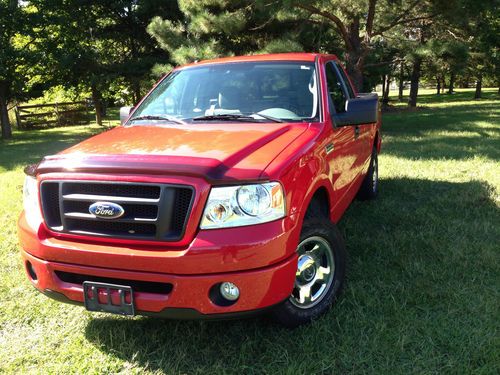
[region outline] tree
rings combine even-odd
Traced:
[[[446,73],[450,74],[449,92],[453,91],[455,76],[464,69],[467,59],[467,18],[462,15],[468,14],[472,16],[480,13],[480,9],[487,3],[491,3],[495,0],[487,0],[480,3],[484,4],[478,7],[476,0],[450,0],[448,1],[436,1],[431,6],[434,17],[420,20],[415,23],[411,23],[405,26],[410,40],[416,42],[411,55],[412,65],[410,95],[408,105],[415,108],[417,102],[418,88],[423,68],[428,68],[436,74],[440,89]]]
[[[371,53],[367,57],[365,65],[364,78],[364,84],[368,89],[374,87],[380,82],[382,82],[382,103],[385,108],[389,103],[389,97],[390,85],[392,80],[396,74],[395,68],[400,63],[401,59],[399,55],[399,51],[394,43],[383,38],[380,38],[377,42],[373,44]]]
[[[48,35],[42,42],[46,56],[44,63],[49,69],[59,73],[53,79],[53,84],[61,84],[67,88],[82,85],[91,90],[96,112],[96,122],[102,126],[102,91],[109,82],[109,71],[107,67],[111,62],[117,52],[109,41],[101,37],[101,32],[103,27],[101,6],[100,2],[83,2],[75,0],[34,0],[29,3],[37,8],[42,18],[41,22]]]
[[[437,70],[444,90],[445,75],[449,75],[448,93],[452,93],[458,77],[462,76],[462,85],[467,86],[471,77],[476,77],[476,96],[481,97],[483,76],[498,77],[498,51],[500,28],[500,21],[497,15],[498,0],[486,0],[479,2],[471,0],[457,0],[455,6],[445,10],[446,17],[437,18],[436,23],[430,43],[431,47],[431,61],[428,65],[432,69]]]
[[[376,40],[399,26],[422,20],[430,19],[434,16],[432,7],[428,1],[389,1],[371,0],[365,1],[361,0],[315,1],[291,1],[285,3],[309,13],[311,18],[324,20],[332,25],[342,37],[345,50],[345,58],[347,69],[354,84],[359,91],[363,91],[363,76],[366,60],[371,51]]]
[[[11,138],[12,134],[11,126],[8,115],[8,103],[13,99],[29,95],[30,85],[30,75],[29,73],[33,71],[32,64],[35,59],[35,46],[36,38],[33,31],[36,21],[36,13],[28,10],[26,5],[21,6],[17,0],[0,0],[0,118],[2,134],[2,138],[6,139]]]
[[[441,94],[441,88],[444,93],[445,84],[445,78],[449,75],[448,94],[454,93],[454,87],[456,79],[466,68],[469,56],[469,51],[467,43],[452,37],[446,32],[434,32],[434,34],[427,44],[427,58],[425,62],[424,73],[425,77],[430,81],[436,80],[437,90],[437,94]]]
[[[163,49],[169,52],[173,61],[177,64],[183,64],[201,59],[206,59],[222,56],[248,54],[258,52],[286,52],[310,50],[320,50],[333,47],[336,43],[336,35],[331,33],[324,25],[306,22],[301,18],[296,16],[284,7],[277,9],[272,9],[261,1],[241,1],[207,0],[200,1],[180,0],[179,4],[184,16],[183,22],[155,17],[148,27],[148,31]]]
[[[411,63],[410,82],[410,90],[408,102],[408,106],[411,108],[415,108],[417,104],[418,93],[420,82],[422,66],[424,62],[427,51],[427,44],[429,32],[431,25],[430,21],[421,21],[413,27],[406,30],[407,39],[410,41],[413,47],[407,56],[408,61]]]
[[[104,3],[104,11],[102,17],[108,17],[108,23],[103,29],[104,37],[113,40],[114,48],[121,52],[115,59],[110,69],[118,76],[123,78],[128,85],[133,96],[133,101],[138,102],[143,94],[142,84],[150,74],[151,70],[155,64],[169,62],[168,56],[155,42],[146,31],[153,14],[163,15],[171,20],[180,20],[182,16],[176,1],[150,0],[120,0],[116,1],[109,1]]]
[[[476,88],[474,96],[477,100],[482,97],[482,91],[484,77],[491,78],[492,81],[496,79],[496,84],[499,85],[499,94],[500,91],[500,21],[496,13],[496,8],[490,8],[484,10],[473,22],[475,34],[470,43],[471,47],[471,54],[470,63],[468,68],[472,76],[476,78]]]
[[[43,17],[45,27],[50,30],[50,36],[45,41],[45,50],[50,57],[48,60],[52,69],[59,72],[56,83],[69,87],[82,86],[91,93],[96,113],[96,122],[101,125],[105,98],[118,81],[127,86],[134,102],[139,101],[143,92],[141,86],[143,82],[148,80],[152,68],[156,63],[168,61],[168,55],[161,49],[156,44],[146,32],[146,27],[150,20],[152,14],[159,14],[178,19],[181,15],[175,2],[156,0],[119,0],[115,1],[99,0],[90,2],[77,0],[33,0]]]
[[[462,0],[408,0],[404,1],[382,0],[279,0],[275,1],[263,0],[252,1],[204,0],[179,0],[180,7],[186,18],[186,23],[165,21],[159,18],[154,18],[148,29],[162,47],[171,53],[175,62],[182,63],[201,58],[209,58],[222,55],[246,53],[259,51],[302,50],[313,50],[323,52],[335,52],[345,60],[348,72],[358,90],[369,89],[370,83],[363,85],[365,71],[374,63],[368,62],[373,51],[379,41],[387,38],[389,34],[404,34],[404,27],[412,27],[419,22],[429,20],[439,16],[445,17],[447,12]],[[339,41],[333,49],[331,43],[311,43],[303,38],[309,30],[310,35],[326,35],[333,40]],[[317,47],[322,44],[328,47],[323,49]],[[332,38],[332,30],[336,36]]]

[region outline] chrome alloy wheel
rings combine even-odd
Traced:
[[[378,183],[378,158],[375,153],[375,157],[373,159],[373,164],[372,183],[372,191],[375,193],[377,191]]]
[[[307,238],[300,243],[297,248],[298,260],[295,283],[293,291],[289,301],[298,308],[307,309],[312,307],[319,303],[326,295],[332,284],[335,271],[335,263],[331,246],[328,241],[321,237],[316,236]]]

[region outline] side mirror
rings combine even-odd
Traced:
[[[126,121],[129,118],[130,114],[134,108],[135,107],[126,106],[128,107],[121,107],[120,110],[120,124],[123,125]]]
[[[360,94],[357,98],[348,99],[346,103],[346,112],[334,114],[332,116],[335,125],[339,127],[346,126],[350,126],[373,123],[377,122],[378,116],[378,96],[375,92],[370,94]]]

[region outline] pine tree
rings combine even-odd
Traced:
[[[363,74],[367,58],[375,42],[397,26],[433,17],[430,1],[415,1],[341,0],[327,1],[293,0],[271,1],[266,0],[248,1],[206,0],[201,1],[181,0],[179,4],[187,20],[186,24],[174,23],[155,18],[147,29],[157,40],[162,47],[172,53],[174,61],[181,63],[198,58],[208,58],[220,55],[245,52],[308,50],[316,44],[303,39],[303,35],[312,35],[305,30],[322,30],[326,27],[334,30],[340,41],[347,67],[354,84],[360,91],[363,87]]]
[[[294,8],[287,8],[283,2],[207,0],[200,1],[180,0],[179,4],[184,16],[184,22],[177,22],[156,17],[152,21],[148,27],[148,31],[157,41],[160,46],[171,54],[172,59],[177,65],[202,59],[209,59],[214,57],[260,53],[269,53],[307,51],[338,51],[340,43],[338,36],[324,24],[311,20],[304,19],[301,13]],[[282,7],[277,7],[275,3],[280,3]]]

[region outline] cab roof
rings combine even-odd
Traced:
[[[179,69],[203,65],[216,64],[226,63],[245,62],[270,61],[290,61],[313,62],[320,56],[327,56],[317,53],[279,53],[277,54],[260,54],[243,56],[231,57],[227,57],[209,60],[204,60],[197,62],[181,66],[176,69]]]

